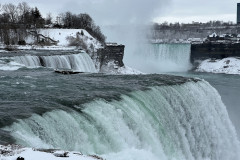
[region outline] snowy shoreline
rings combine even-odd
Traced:
[[[82,153],[73,151],[73,152],[64,151],[52,149],[43,149],[25,148],[18,145],[8,145],[6,146],[0,145],[0,159],[3,160],[17,160],[17,158],[20,159],[21,157],[25,160],[62,160],[63,158],[66,160],[102,160],[104,159],[96,155],[83,155]]]
[[[0,53],[3,52],[8,52],[8,50],[11,51],[26,50],[51,50],[49,51],[54,50],[52,51],[59,50],[70,51],[75,50],[78,48],[74,46],[59,46],[55,45],[49,46],[31,45],[23,45],[25,46],[19,45],[12,45],[8,46],[4,45],[0,45]]]
[[[79,48],[79,47],[71,45],[71,40],[68,39],[71,38],[77,38],[81,32],[83,34],[79,36],[81,40],[82,39],[88,49],[93,49],[95,50],[103,47],[101,43],[87,32],[85,29],[37,29],[37,33],[45,37],[51,38],[52,40],[56,41],[56,45],[41,45],[38,43],[38,39],[36,35],[35,36],[30,34],[24,39],[26,41],[26,45],[6,45],[2,43],[0,43],[0,50],[27,50],[74,50]],[[38,44],[40,45],[35,45]]]
[[[199,66],[197,67],[196,71],[199,72],[219,73],[230,74],[240,75],[240,58],[228,57],[229,58],[219,59],[213,59],[215,60],[209,59],[205,60],[201,62]]]

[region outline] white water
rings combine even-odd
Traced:
[[[134,68],[146,73],[155,73],[176,72],[185,72],[191,69],[190,56],[191,49],[191,45],[189,44],[146,44],[142,45],[139,45],[137,49],[133,51],[131,51],[135,54],[128,55],[127,54],[125,59],[127,64]]]
[[[11,71],[18,70],[18,69],[23,67],[24,66],[20,64],[15,62],[10,62],[6,61],[8,62],[4,61],[7,59],[1,58],[0,61],[0,70],[7,71]]]
[[[85,53],[82,53],[78,54],[64,55],[44,56],[34,56],[30,55],[22,56],[15,57],[13,58],[15,62],[25,65],[27,67],[38,67],[42,66],[50,68],[59,69],[70,69],[83,72],[96,72],[96,70],[93,62],[89,55]],[[41,62],[42,59],[42,64]]]
[[[128,95],[121,95],[122,100],[118,101],[107,102],[103,100],[97,100],[84,105],[82,112],[57,110],[45,113],[44,115],[34,115],[28,119],[22,120],[6,128],[14,136],[18,143],[32,147],[57,148],[68,150],[76,150],[81,151],[86,154],[98,154],[109,160],[174,160],[235,160],[240,159],[240,149],[235,130],[229,118],[225,107],[221,100],[220,96],[214,88],[210,86],[206,81],[199,82],[190,82],[180,85],[153,87],[150,90],[133,92]]]

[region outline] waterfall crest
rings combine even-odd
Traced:
[[[25,65],[27,67],[33,67],[33,68],[42,66],[44,67],[58,69],[69,69],[84,72],[96,72],[96,70],[94,64],[92,60],[87,53],[81,53],[77,54],[63,55],[43,56],[35,56],[29,55],[13,57],[14,61],[21,64]]]
[[[72,111],[56,110],[48,112],[42,115],[35,114],[28,118],[15,123],[4,129],[11,132],[11,133],[18,143],[32,147],[51,148],[58,148],[68,150],[77,150],[87,154],[98,154],[107,159],[121,160],[128,159],[147,160],[145,159],[160,160],[216,160],[220,159],[235,160],[240,158],[240,153],[239,142],[234,128],[229,118],[225,107],[218,92],[204,80],[196,82],[189,82],[179,85],[175,85],[152,87],[149,90],[132,92],[127,95],[122,95],[120,101],[115,100],[110,102],[103,100],[96,100],[81,106],[75,106],[76,110]]]
[[[176,72],[185,72],[191,69],[190,57],[191,49],[191,45],[189,44],[146,44],[142,45],[139,45],[138,47],[130,57],[126,57],[127,64],[134,68],[138,69],[143,72],[148,73],[155,73]]]

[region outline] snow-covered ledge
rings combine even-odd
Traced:
[[[202,61],[196,70],[196,71],[201,72],[221,73],[230,74],[239,74],[240,76],[240,58],[228,57],[230,58],[226,58],[219,60],[215,60],[209,59]]]
[[[90,155],[86,156],[79,152],[71,152],[58,150],[52,149],[43,149],[25,148],[18,145],[8,145],[6,146],[0,145],[0,159],[3,160],[64,160],[102,160],[104,159],[95,155]]]

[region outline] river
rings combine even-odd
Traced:
[[[38,57],[27,55],[1,58],[1,62],[0,79],[0,144],[15,143],[30,147],[45,148],[56,148],[73,151],[80,151],[85,154],[96,154],[109,160],[140,160],[150,159],[155,160],[187,160],[208,159],[215,160],[222,159],[235,160],[240,158],[240,148],[236,129],[239,134],[239,95],[240,89],[239,76],[216,74],[210,74],[189,72],[160,74],[132,75],[114,75],[95,73],[87,73],[72,75],[63,75],[54,72],[54,68],[65,66],[72,69],[91,72],[93,63],[89,62],[84,65],[76,65],[83,61],[90,61],[85,53],[77,53],[74,59],[69,55],[57,55],[50,57]],[[41,67],[42,63],[49,66]]]

